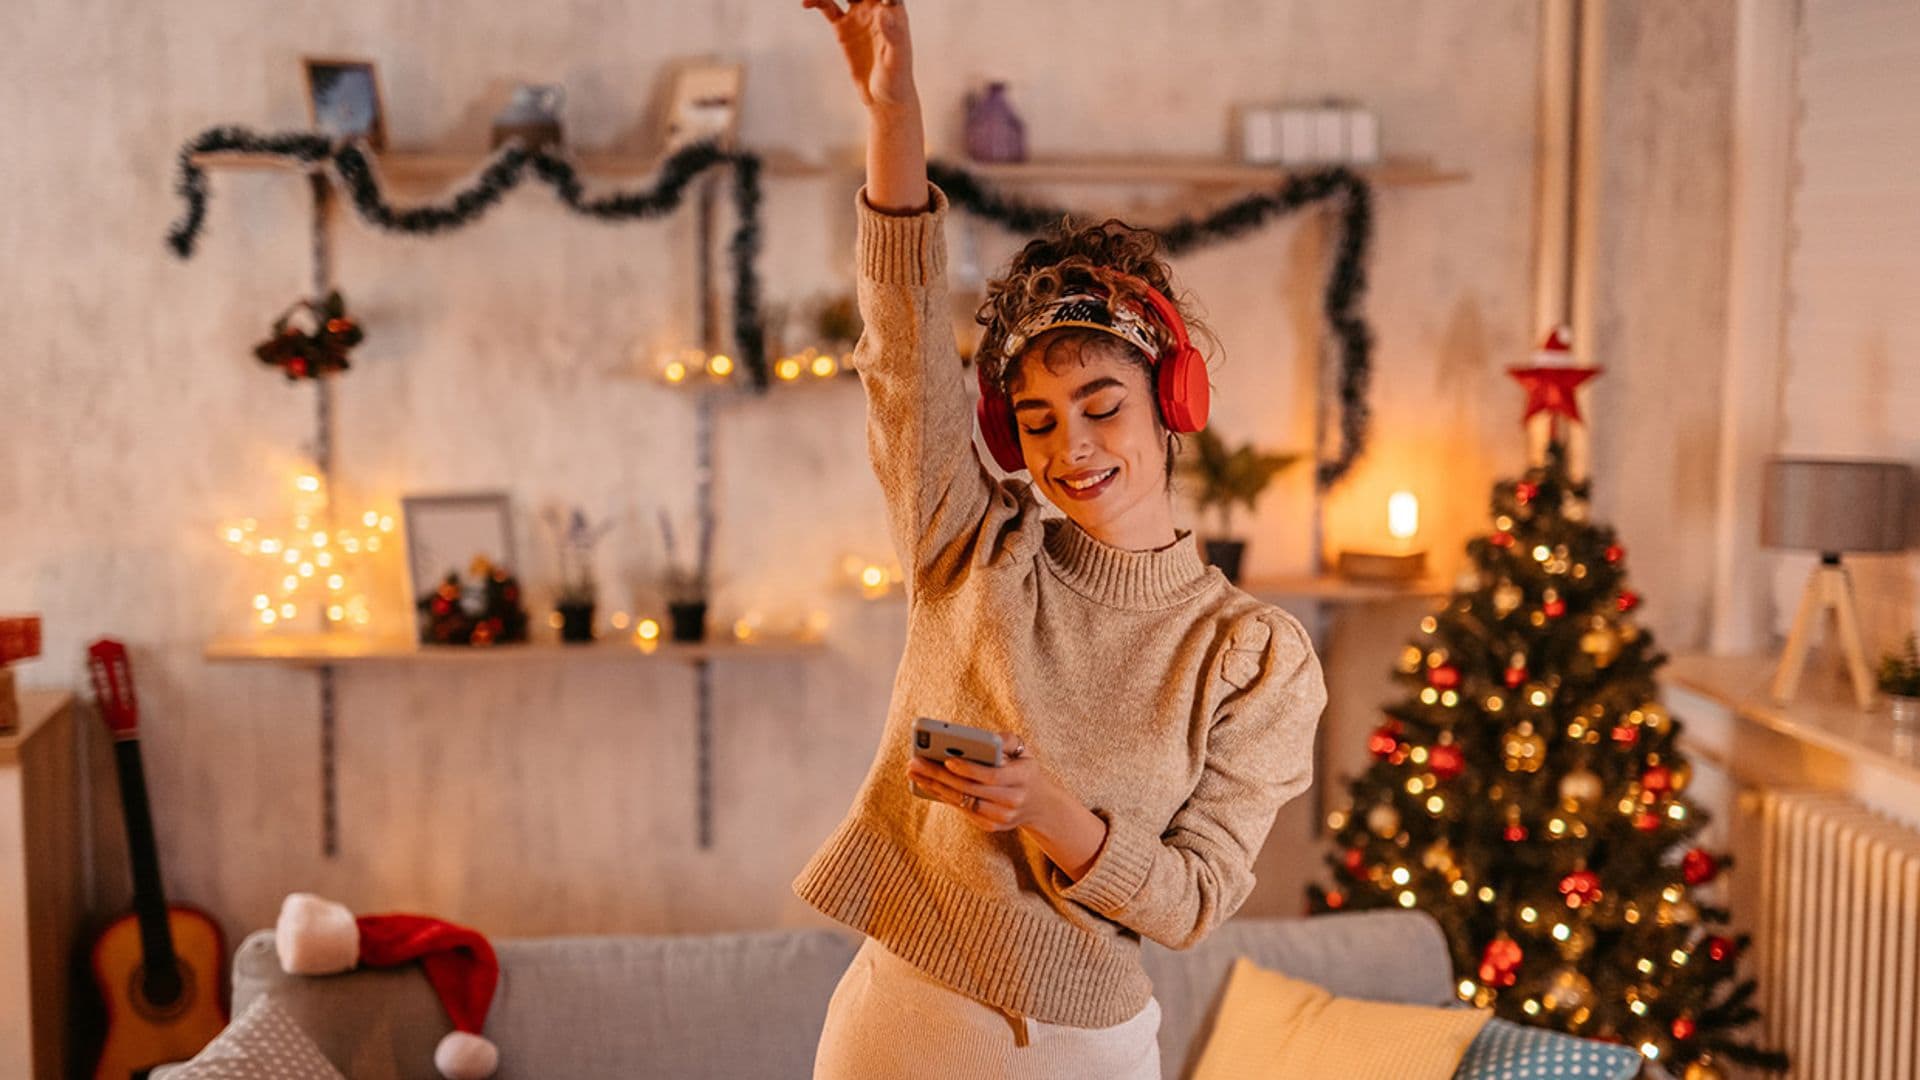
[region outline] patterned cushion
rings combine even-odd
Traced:
[[[1587,1039],[1494,1018],[1471,1043],[1455,1074],[1455,1080],[1550,1080],[1554,1078],[1578,1078],[1582,1080],[1632,1080],[1641,1067],[1641,1054],[1630,1047]]]
[[[1250,1080],[1279,1077],[1295,1080],[1449,1080],[1468,1046],[1491,1017],[1491,1010],[1455,1007],[1449,1008],[1377,1002],[1335,996],[1321,986],[1262,968],[1243,955],[1235,960],[1217,1018],[1194,1073],[1194,1080]]]
[[[284,1009],[267,996],[260,997],[189,1062],[166,1069],[166,1080],[345,1080],[344,1076],[330,1063]]]

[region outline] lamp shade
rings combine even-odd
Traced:
[[[1770,458],[1766,464],[1766,483],[1762,512],[1762,545],[1771,548],[1815,550],[1825,553],[1889,553],[1908,549],[1908,500],[1911,482],[1911,468],[1900,462],[1830,459]]]

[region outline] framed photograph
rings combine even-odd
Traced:
[[[386,142],[383,113],[374,64],[370,61],[349,59],[306,58],[304,62],[312,121],[316,130],[335,136],[364,136],[373,151],[384,151]]]
[[[717,137],[722,146],[731,146],[737,132],[744,67],[738,63],[708,63],[689,64],[677,73],[668,118],[667,153],[672,153],[693,143]]]
[[[505,493],[477,493],[473,494],[415,495],[402,498],[407,555],[410,604],[454,573],[464,585],[474,584],[473,564],[479,558],[494,566],[503,566],[517,575],[520,570],[514,549],[509,498]]]

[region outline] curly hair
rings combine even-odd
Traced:
[[[986,298],[974,316],[985,329],[976,352],[976,362],[988,365],[987,376],[1007,395],[1020,375],[1020,357],[1004,355],[1008,332],[1035,306],[1092,284],[1145,303],[1139,281],[1145,281],[1174,304],[1196,345],[1204,339],[1218,356],[1219,340],[1193,311],[1192,304],[1175,295],[1170,268],[1160,254],[1160,238],[1150,230],[1135,228],[1113,217],[1094,225],[1077,226],[1071,217],[1065,217],[1044,236],[1030,241],[1012,258],[1004,275],[988,281]],[[1056,371],[1056,355],[1079,356],[1082,349],[1111,349],[1111,355],[1140,367],[1153,387],[1157,358],[1148,357],[1111,334],[1081,327],[1064,327],[1044,332],[1025,345],[1023,352]],[[1168,427],[1155,395],[1154,415],[1162,430]],[[1167,480],[1171,482],[1173,454],[1167,458]]]
[[[974,316],[985,329],[977,351],[978,361],[989,364],[988,375],[1003,391],[1009,391],[1019,374],[1019,357],[1006,356],[1004,344],[1011,328],[1032,308],[1076,289],[1096,285],[1145,303],[1138,281],[1144,281],[1169,299],[1186,324],[1191,338],[1207,340],[1218,354],[1218,340],[1192,310],[1192,305],[1174,294],[1170,267],[1159,254],[1160,238],[1150,230],[1135,228],[1113,217],[1094,225],[1079,226],[1066,216],[1043,237],[1031,240],[1012,258],[1004,275],[988,281],[986,298]],[[1040,335],[1027,348],[1051,368],[1058,346],[1071,342],[1082,346],[1109,342],[1125,350],[1128,359],[1145,369],[1151,386],[1156,358],[1146,357],[1108,334],[1077,328],[1063,328]]]

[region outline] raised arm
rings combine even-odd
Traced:
[[[913,86],[910,41],[904,7],[875,0],[851,0],[843,13],[833,0],[803,0],[830,19],[869,115],[868,182],[856,196],[858,299],[865,327],[852,358],[868,398],[868,454],[884,492],[895,546],[908,569],[912,595],[941,591],[964,573],[995,498],[994,485],[973,446],[973,408],[953,333],[947,284],[944,227],[948,206],[944,194],[928,183],[919,102]],[[1011,511],[1013,498],[1001,495],[1000,503]]]

